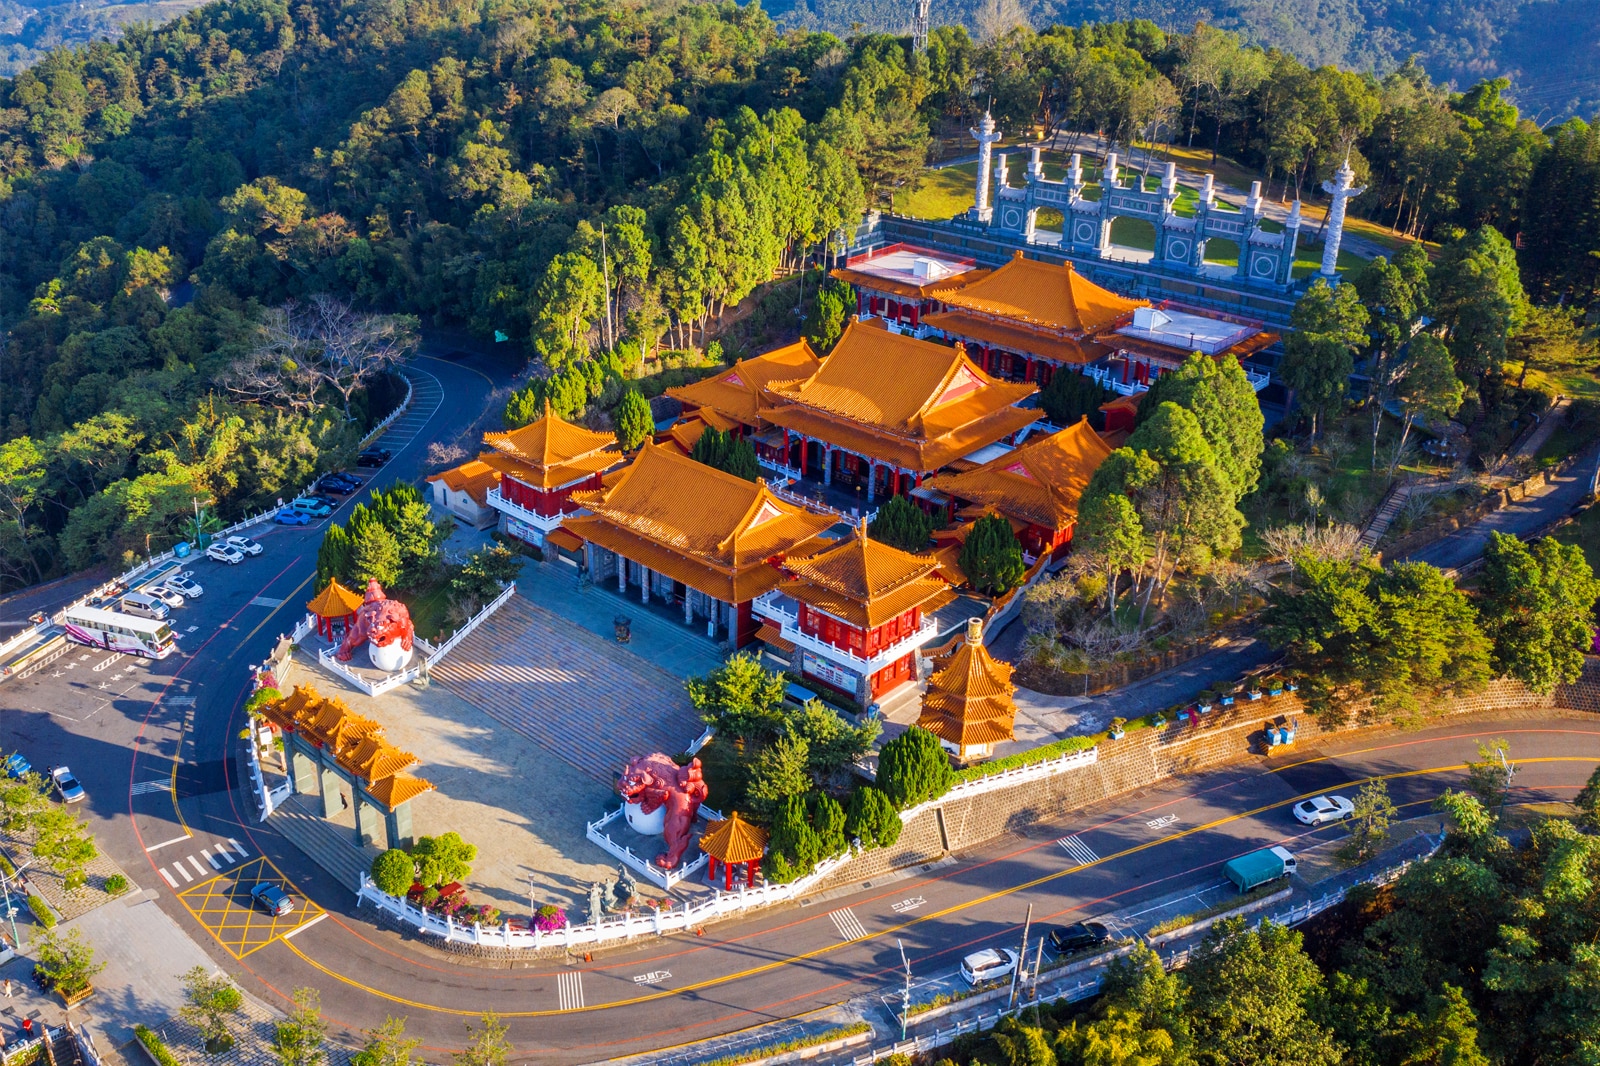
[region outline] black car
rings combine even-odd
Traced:
[[[326,494],[327,493],[311,493],[300,498],[321,502],[331,509],[336,509],[342,504],[340,500]]]
[[[318,480],[316,484],[317,489],[342,495],[348,494],[355,491],[360,487],[360,483],[339,475],[327,475]]]
[[[365,467],[381,467],[392,458],[392,454],[388,449],[378,448],[363,450],[359,455],[357,461],[358,466]]]
[[[1107,926],[1097,922],[1080,922],[1069,926],[1053,928],[1048,936],[1052,949],[1059,955],[1066,954],[1098,946],[1112,939]]]

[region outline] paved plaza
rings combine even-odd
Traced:
[[[489,716],[608,788],[630,757],[655,751],[672,754],[684,751],[704,730],[690,703],[681,679],[626,649],[562,618],[518,594],[475,630],[432,673],[436,681]]]

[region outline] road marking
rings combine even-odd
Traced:
[[[201,853],[209,864],[211,865],[214,871],[220,872],[224,865],[216,858],[211,855],[209,849],[202,849]]]
[[[130,789],[130,795],[134,796],[158,792],[167,792],[170,786],[166,779],[134,783]],[[188,839],[187,837],[176,839]]]
[[[660,982],[671,978],[671,971],[657,970],[645,974],[635,975],[632,979],[635,984],[656,984]]]
[[[177,881],[167,872],[165,868],[160,868],[158,871],[162,877],[172,888],[176,889],[178,885]]]
[[[122,653],[117,653],[110,656],[93,667],[94,672],[102,672],[123,657]]]
[[[196,697],[192,696],[175,696],[166,700],[167,705],[174,707],[186,706],[193,707],[196,701]]]
[[[1100,861],[1100,857],[1086,844],[1082,840],[1080,836],[1075,835],[1062,838],[1056,841],[1075,862],[1085,865],[1090,865]]]
[[[830,915],[842,939],[848,941],[866,938],[868,934],[865,928],[849,907],[833,911]]]
[[[1174,814],[1160,817],[1146,822],[1147,827],[1151,829],[1160,829],[1175,824],[1180,820],[1178,815]]]
[[[327,913],[323,912],[306,922],[298,926],[292,930],[282,935],[282,939],[286,941],[296,935],[300,932],[321,921],[327,917]]]
[[[183,842],[192,838],[188,834],[170,839],[154,845],[149,846],[145,849],[148,853],[173,844]]]
[[[191,625],[186,628],[185,633],[191,633],[197,632],[199,628],[198,625]]]
[[[224,844],[218,842],[215,846],[218,855],[225,862],[231,863],[237,861]]]
[[[199,861],[195,856],[192,855],[188,857],[188,861],[194,866],[197,872],[203,877],[207,876],[204,869],[201,865]]]
[[[241,859],[247,857],[249,853],[243,847],[235,838],[228,838],[228,843],[232,845],[233,850],[237,852]]]
[[[558,974],[558,1009],[562,1011],[580,1010],[584,1008],[584,1001],[581,972],[565,972]]]
[[[257,596],[249,601],[249,605],[271,608],[276,608],[281,606],[285,601],[282,599],[264,596]]]
[[[909,913],[919,908],[927,902],[924,896],[916,896],[897,902],[892,905],[892,910],[898,913]]]
[[[194,879],[192,875],[188,873],[187,869],[182,865],[181,860],[173,865],[173,869],[184,878],[185,883],[192,883]],[[165,867],[161,871],[166,877]]]

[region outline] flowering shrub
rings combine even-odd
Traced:
[[[541,932],[556,932],[568,926],[568,919],[563,909],[554,905],[546,905],[541,907],[535,912],[533,924],[535,929]]]
[[[476,908],[475,920],[485,926],[501,924],[502,913],[499,909],[488,904],[483,904]]]

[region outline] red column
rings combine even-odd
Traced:
[[[1122,370],[1122,383],[1126,384],[1128,381],[1129,366],[1131,361],[1127,359],[1124,359],[1124,364]]]
[[[714,887],[716,879],[718,860],[712,856],[708,856],[708,883]]]
[[[733,868],[734,864],[730,862],[724,862],[725,878],[725,891],[731,891],[733,875]]]
[[[789,432],[786,428],[784,431],[784,451],[782,459],[782,465],[787,467],[790,461],[790,445],[791,445]]]
[[[1034,362],[1032,358],[1025,356],[1023,381],[1026,383],[1034,380]]]
[[[759,867],[759,859],[752,859],[747,865],[747,887],[754,888]]]
[[[803,477],[806,474],[807,466],[808,441],[802,437],[801,442],[800,471]]]
[[[919,324],[920,305],[911,305],[911,325],[913,328],[917,328]]]

